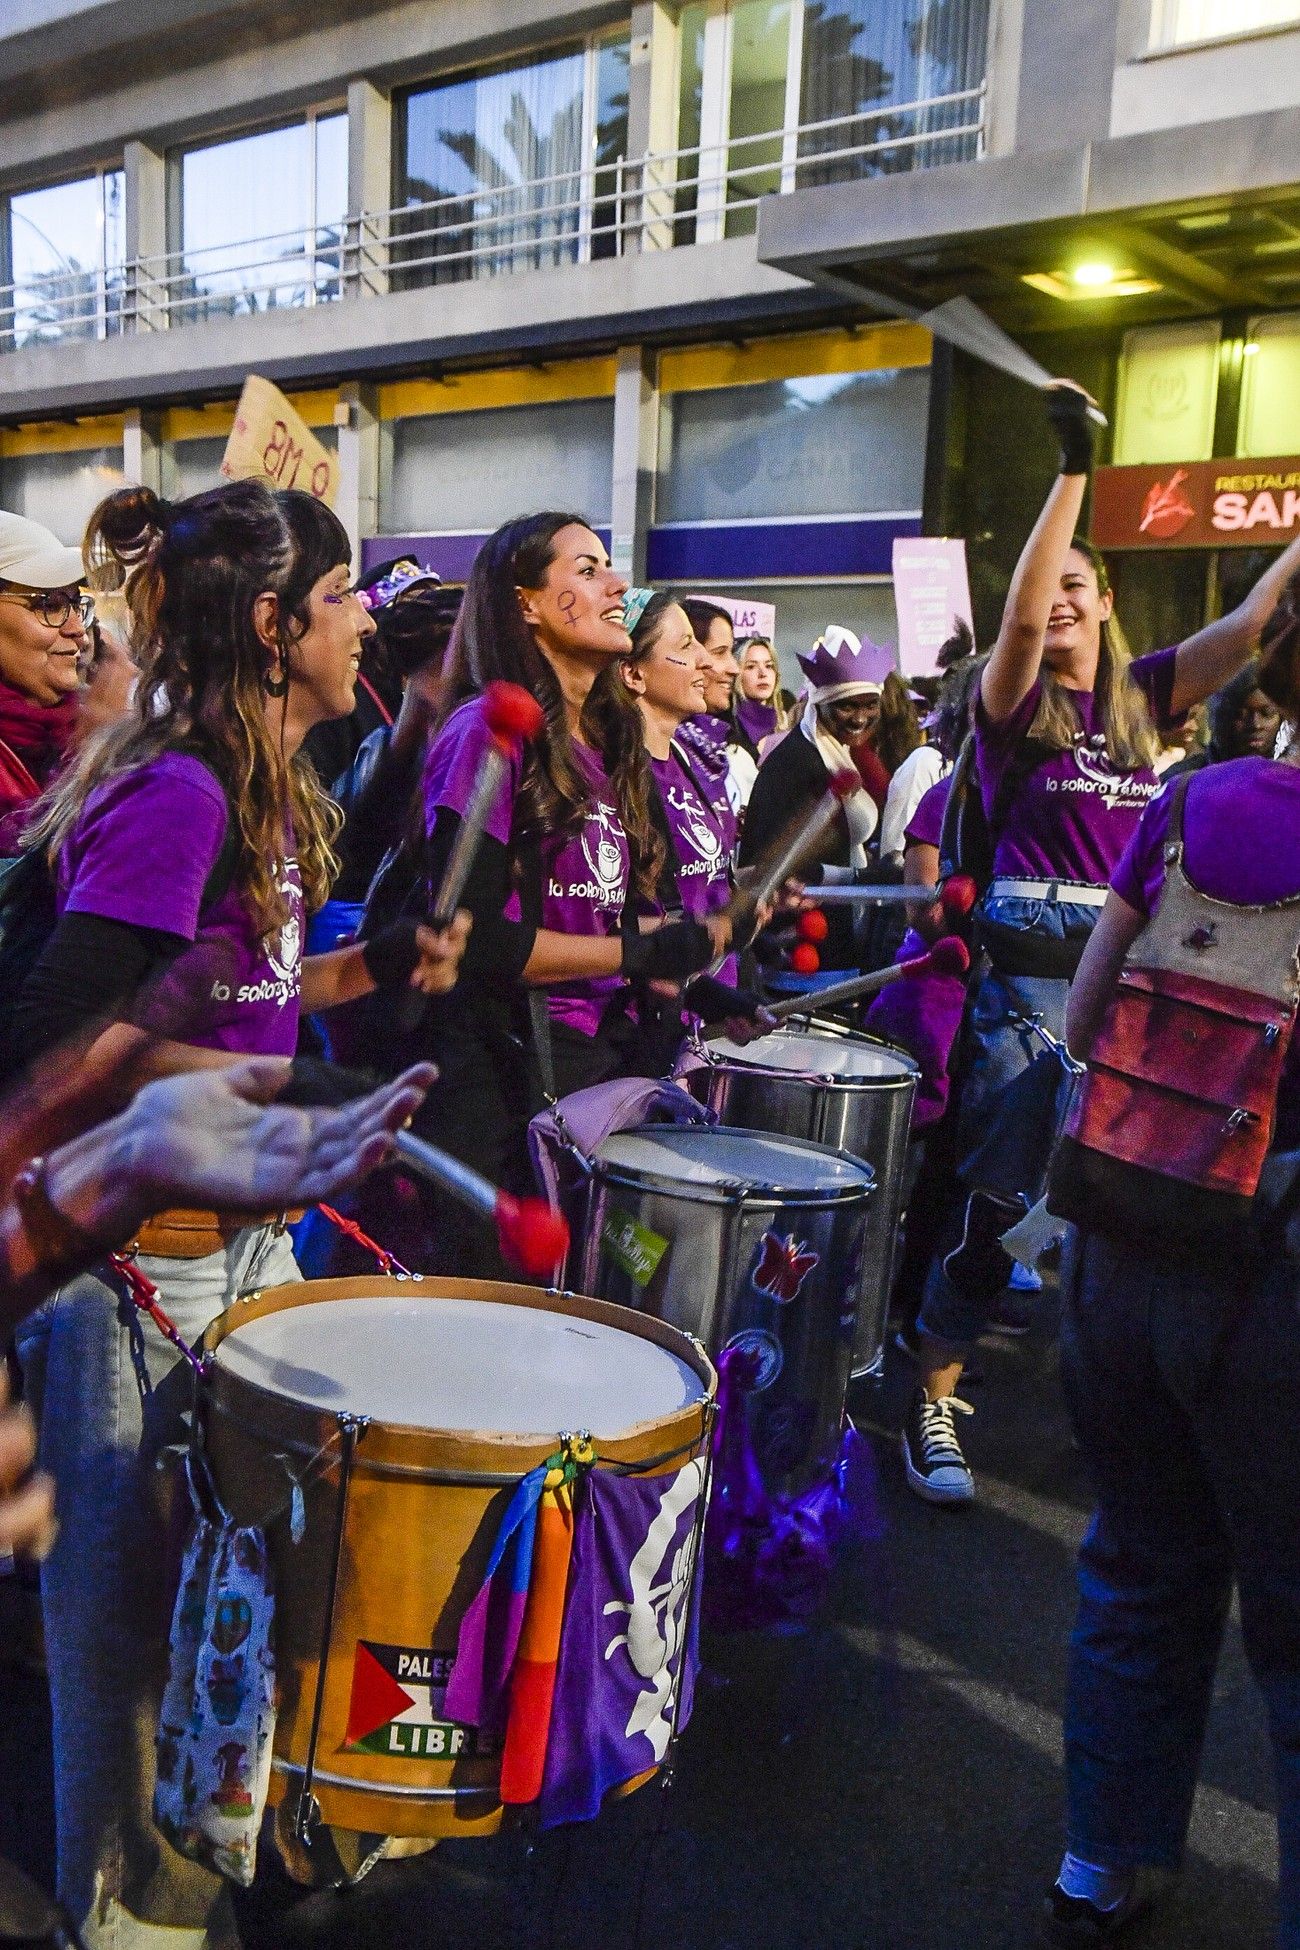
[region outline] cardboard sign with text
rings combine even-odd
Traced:
[[[735,636],[738,642],[749,636],[759,635],[774,640],[776,614],[775,605],[769,603],[708,592],[698,598],[728,612],[732,619]]]
[[[1092,538],[1103,549],[1189,548],[1282,545],[1300,535],[1300,455],[1261,459],[1221,459],[1170,466],[1136,465],[1098,468],[1094,482]]]
[[[964,541],[958,539],[920,537],[894,540],[892,558],[900,669],[904,677],[932,675],[937,669],[937,654],[962,619],[973,628],[973,617]]]
[[[322,445],[286,397],[273,383],[254,375],[247,376],[219,472],[228,480],[255,478],[274,488],[294,488],[310,493],[333,508],[338,493],[339,469],[338,458]]]

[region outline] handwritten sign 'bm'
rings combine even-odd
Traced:
[[[244,384],[220,470],[224,479],[258,479],[275,488],[295,488],[309,493],[333,507],[339,487],[338,457],[323,446],[282,392],[272,382],[250,374]]]

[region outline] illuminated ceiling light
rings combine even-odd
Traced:
[[[1259,345],[1255,342],[1248,342],[1243,347],[1243,357],[1249,357],[1256,356],[1259,351]]]
[[[1046,295],[1065,302],[1073,302],[1147,295],[1162,288],[1157,282],[1140,277],[1130,270],[1112,271],[1107,266],[1108,280],[1104,283],[1079,283],[1077,273],[1022,273],[1021,282]]]
[[[1108,287],[1114,284],[1121,275],[1110,264],[1099,261],[1087,261],[1077,265],[1070,274],[1072,282],[1081,287],[1095,288]],[[1122,275],[1131,276],[1131,272]]]

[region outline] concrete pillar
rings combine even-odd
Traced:
[[[387,214],[393,202],[392,117],[391,98],[365,78],[350,82],[347,97],[348,131],[348,264],[344,287],[346,296],[362,296],[388,291]]]
[[[680,34],[677,22],[660,0],[636,0],[631,16],[627,155],[631,166],[643,165],[644,157],[664,155],[676,149]],[[624,251],[673,247],[672,221],[676,168],[660,163],[641,175],[640,196],[629,195],[624,207]],[[629,188],[637,188],[636,174],[630,174]]]
[[[1017,153],[1043,152],[1082,145],[1108,137],[1123,0],[1077,0],[1065,7],[1057,0],[1022,0],[1020,67],[1015,141]]]
[[[124,414],[123,453],[124,476],[126,483],[144,485],[162,496],[168,492],[167,476],[169,472],[164,455],[161,414],[138,408],[127,408]]]
[[[126,260],[128,328],[136,330],[164,329],[168,323],[165,286],[161,281],[169,268],[165,260],[169,246],[167,219],[167,168],[165,155],[140,141],[131,139],[124,146],[124,244]],[[140,259],[149,261],[140,269]]]
[[[378,387],[360,382],[345,382],[339,389],[339,402],[336,412],[340,485],[335,510],[348,533],[354,570],[360,570],[362,542],[378,531],[380,464],[380,429]]]
[[[645,581],[647,537],[652,515],[658,444],[659,401],[655,353],[647,347],[621,347],[617,353],[613,447],[611,557],[615,568],[638,584]]]

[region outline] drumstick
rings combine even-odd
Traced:
[[[437,930],[450,925],[469,876],[486,825],[512,756],[540,730],[544,716],[541,704],[521,686],[495,680],[484,691],[484,719],[492,738],[472,789],[431,907],[430,922]]]
[[[754,881],[736,890],[724,913],[732,922],[734,931],[737,920],[769,902],[821,839],[837,814],[841,802],[862,788],[857,772],[845,769],[830,776],[827,790],[812,806],[786,828],[765,860],[758,864]]]
[[[937,901],[950,921],[958,921],[971,911],[978,896],[977,884],[967,876],[955,875],[941,885],[882,883],[833,885],[809,890],[809,896],[819,907],[832,904],[932,904]]]
[[[771,1006],[769,1013],[780,1019],[831,1006],[877,993],[896,979],[912,979],[928,974],[964,975],[970,967],[970,955],[965,943],[957,936],[945,936],[923,955],[845,981],[836,985],[790,998]]]
[[[562,1213],[538,1197],[519,1199],[500,1189],[468,1165],[405,1131],[397,1132],[393,1141],[397,1154],[408,1166],[495,1225],[503,1256],[522,1271],[533,1278],[553,1278],[569,1249],[569,1227]]]

